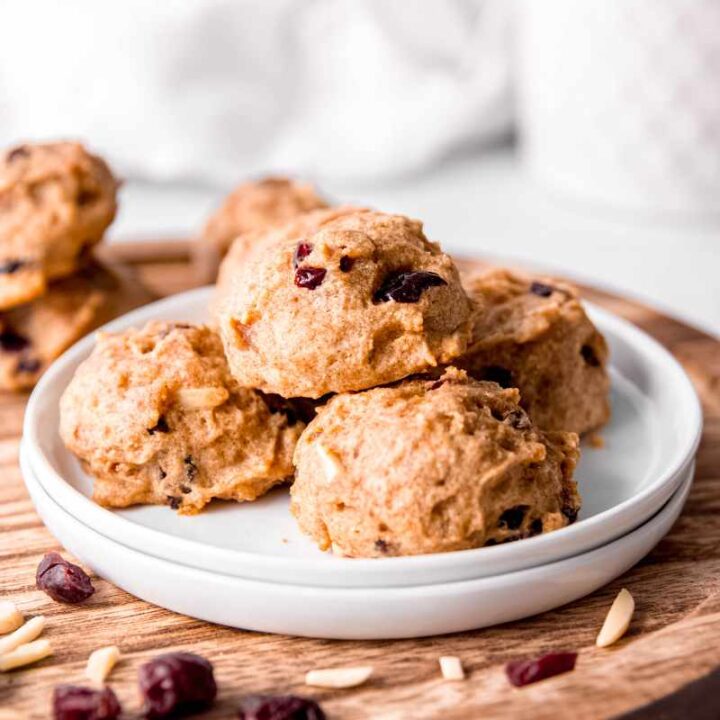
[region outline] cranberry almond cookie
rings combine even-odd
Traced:
[[[32,388],[48,365],[72,344],[84,335],[114,318],[156,299],[131,273],[120,267],[107,268],[97,263],[89,263],[73,276],[51,283],[45,294],[33,301],[0,313],[0,390],[24,390]]]
[[[440,379],[417,379],[360,393],[335,396],[305,430],[295,450],[296,478],[292,488],[292,510],[301,528],[324,549],[332,548],[337,554],[354,557],[375,557],[442,552],[480,547],[519,539],[562,528],[575,521],[581,504],[572,475],[578,458],[578,438],[574,433],[538,431],[520,406],[518,389],[502,389],[495,383],[474,381],[463,372],[450,367]]]
[[[288,221],[305,213],[328,206],[311,185],[286,178],[272,177],[241,184],[225,199],[221,206],[208,220],[203,232],[203,238],[206,243],[217,250],[221,256],[225,254],[233,241],[237,238],[282,225]],[[250,247],[246,242],[242,247],[246,249]],[[241,253],[237,249],[236,256]]]
[[[195,514],[214,497],[250,502],[293,475],[292,453],[303,426],[284,403],[251,390],[240,388],[229,373],[219,336],[207,327],[153,321],[142,329],[101,335],[93,352],[79,367],[61,399],[60,433],[66,446],[79,457],[94,480],[94,499],[103,506],[120,507],[143,503],[166,504],[184,514]]]
[[[37,145],[22,145],[6,152],[0,161],[0,311],[39,297],[43,293],[49,280],[66,276],[76,270],[83,250],[99,241],[115,216],[117,182],[102,159],[90,154],[78,143],[63,142]]]
[[[607,343],[585,313],[574,288],[566,284],[544,278],[534,278],[501,269],[494,269],[466,281],[466,286],[475,306],[473,312],[473,336],[466,355],[457,363],[474,377],[494,381],[505,387],[518,387],[522,404],[536,424],[544,429],[565,430],[581,433],[600,428],[610,417]]]
[[[284,396],[317,398],[332,392],[356,391],[397,380],[451,361],[465,351],[469,330],[470,307],[453,261],[423,235],[421,222],[401,216],[371,211],[359,211],[337,217],[317,228],[299,232],[292,226],[278,231],[277,242],[238,271],[220,314],[219,325],[231,371],[241,385]]]

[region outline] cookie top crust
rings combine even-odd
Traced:
[[[271,247],[238,271],[220,314],[220,329],[231,370],[240,384],[289,397],[302,396],[316,398],[331,392],[355,391],[387,383],[448,362],[465,350],[469,331],[470,306],[453,261],[423,234],[421,222],[403,216],[363,210],[339,216],[308,231],[293,226],[278,230]]]

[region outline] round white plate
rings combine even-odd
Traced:
[[[20,458],[26,483],[40,517],[63,545],[99,575],[143,600],[202,620],[249,630],[332,639],[391,639],[428,636],[470,630],[524,618],[565,604],[592,592],[623,573],[647,554],[668,531],[680,513],[691,486],[694,467],[690,465],[678,490],[656,516],[627,535],[597,549],[550,564],[505,574],[458,582],[372,589],[319,587],[248,580],[221,573],[211,572],[164,560],[121,544],[74,518],[48,495],[34,476],[23,451]]]
[[[367,560],[345,560],[320,551],[299,532],[288,510],[288,490],[279,488],[257,502],[245,504],[215,502],[198,516],[182,517],[165,507],[139,507],[112,512],[91,502],[92,481],[64,447],[58,435],[58,401],[78,364],[90,353],[94,340],[88,336],[69,350],[47,371],[30,398],[25,415],[24,441],[34,472],[48,494],[76,519],[127,546],[172,561],[206,570],[266,581],[330,587],[382,587],[451,582],[509,572],[554,561],[601,546],[639,526],[661,508],[677,488],[694,457],[701,430],[701,412],[694,389],[681,367],[664,348],[631,324],[599,308],[588,307],[592,317],[611,345],[613,419],[602,432],[606,446],[601,450],[586,447],[576,475],[584,502],[580,518],[573,526],[549,534],[501,546],[435,555]],[[210,287],[176,295],[135,311],[107,325],[106,330],[119,330],[154,319],[206,321]]]

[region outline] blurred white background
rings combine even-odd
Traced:
[[[186,0],[102,2],[95,0],[5,0],[0,5],[0,141],[4,146],[26,139],[81,138],[106,157],[126,180],[122,211],[110,235],[116,240],[195,234],[225,192],[245,177],[281,171],[316,181],[329,196],[422,217],[430,235],[457,253],[489,255],[563,273],[635,296],[720,334],[720,3],[715,0],[525,0]]]

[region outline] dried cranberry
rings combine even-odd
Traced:
[[[387,302],[391,300],[400,303],[415,303],[419,301],[423,292],[430,287],[447,285],[446,281],[436,273],[421,271],[401,271],[390,274],[386,277],[378,290],[374,293],[373,302],[378,303]]]
[[[533,281],[530,287],[530,292],[541,297],[547,297],[551,296],[555,289],[551,286],[541,282]]]
[[[480,371],[479,375],[479,379],[486,381],[495,382],[503,388],[513,387],[513,380],[512,373],[508,370],[499,366],[487,366]]]
[[[514,686],[519,687],[526,685],[560,674],[573,670],[576,663],[577,653],[571,652],[558,652],[547,654],[535,659],[516,661],[508,663],[505,668],[508,679]]]
[[[339,263],[339,267],[341,271],[346,273],[350,271],[354,265],[355,259],[351,257],[347,256],[341,256]]]
[[[313,249],[313,245],[309,243],[302,242],[297,245],[293,255],[293,267],[297,268],[300,262],[310,255]]]
[[[530,537],[532,537],[541,534],[543,531],[543,521],[539,518],[535,518],[531,523],[529,529],[529,533]]]
[[[167,496],[167,499],[169,507],[174,510],[178,510],[182,504],[182,498],[175,496]]]
[[[90,597],[95,590],[87,573],[80,567],[67,561],[56,552],[52,552],[45,555],[38,566],[36,574],[36,586],[56,601],[66,603],[79,603]]]
[[[144,702],[143,710],[146,718],[155,719],[174,717],[180,714],[203,709],[210,706],[216,697],[217,689],[212,666],[207,660],[195,654],[184,652],[177,652],[160,655],[139,668],[139,686]]]
[[[12,330],[8,329],[0,333],[0,349],[10,352],[19,352],[27,348],[31,344],[28,339]]]
[[[294,281],[296,286],[308,289],[313,290],[322,284],[326,275],[326,269],[314,267],[299,267],[295,273],[295,279]]]
[[[377,539],[374,544],[376,550],[384,554],[387,554],[389,549],[389,545],[386,540],[381,539]]]
[[[498,523],[500,526],[504,526],[511,530],[515,530],[519,529],[523,522],[528,507],[524,505],[518,505],[503,512],[500,517]]]
[[[503,420],[503,422],[518,430],[525,430],[531,428],[531,422],[526,412],[521,409],[516,409],[508,413]]]
[[[167,433],[171,431],[164,416],[160,416],[155,426],[146,430],[150,435],[154,435],[156,433]]]
[[[568,523],[571,524],[575,522],[577,518],[579,510],[575,507],[571,506],[564,506],[561,510],[562,514],[568,519]]]
[[[189,455],[184,458],[185,474],[187,479],[191,482],[195,480],[197,476],[198,472],[197,466],[195,465],[194,460],[192,456]]]
[[[37,372],[41,369],[41,361],[36,358],[24,357],[26,358],[20,358],[16,366],[16,373],[28,373],[33,374]]]
[[[581,348],[581,354],[583,358],[588,365],[592,367],[599,367],[601,364],[593,348],[589,345],[583,345]]]
[[[25,261],[18,259],[10,259],[0,264],[0,274],[12,274],[16,272],[22,268],[26,263]]]
[[[55,688],[53,695],[53,716],[55,720],[115,720],[121,714],[121,707],[115,694],[109,687],[104,687],[101,691],[79,686],[62,685]]]
[[[24,145],[20,145],[9,151],[6,156],[6,160],[9,164],[22,157],[26,157],[30,155],[30,151],[28,147]]]
[[[317,703],[310,699],[298,696],[288,695],[283,696],[261,695],[248,695],[241,699],[238,714],[239,720],[325,720],[325,714]]]

